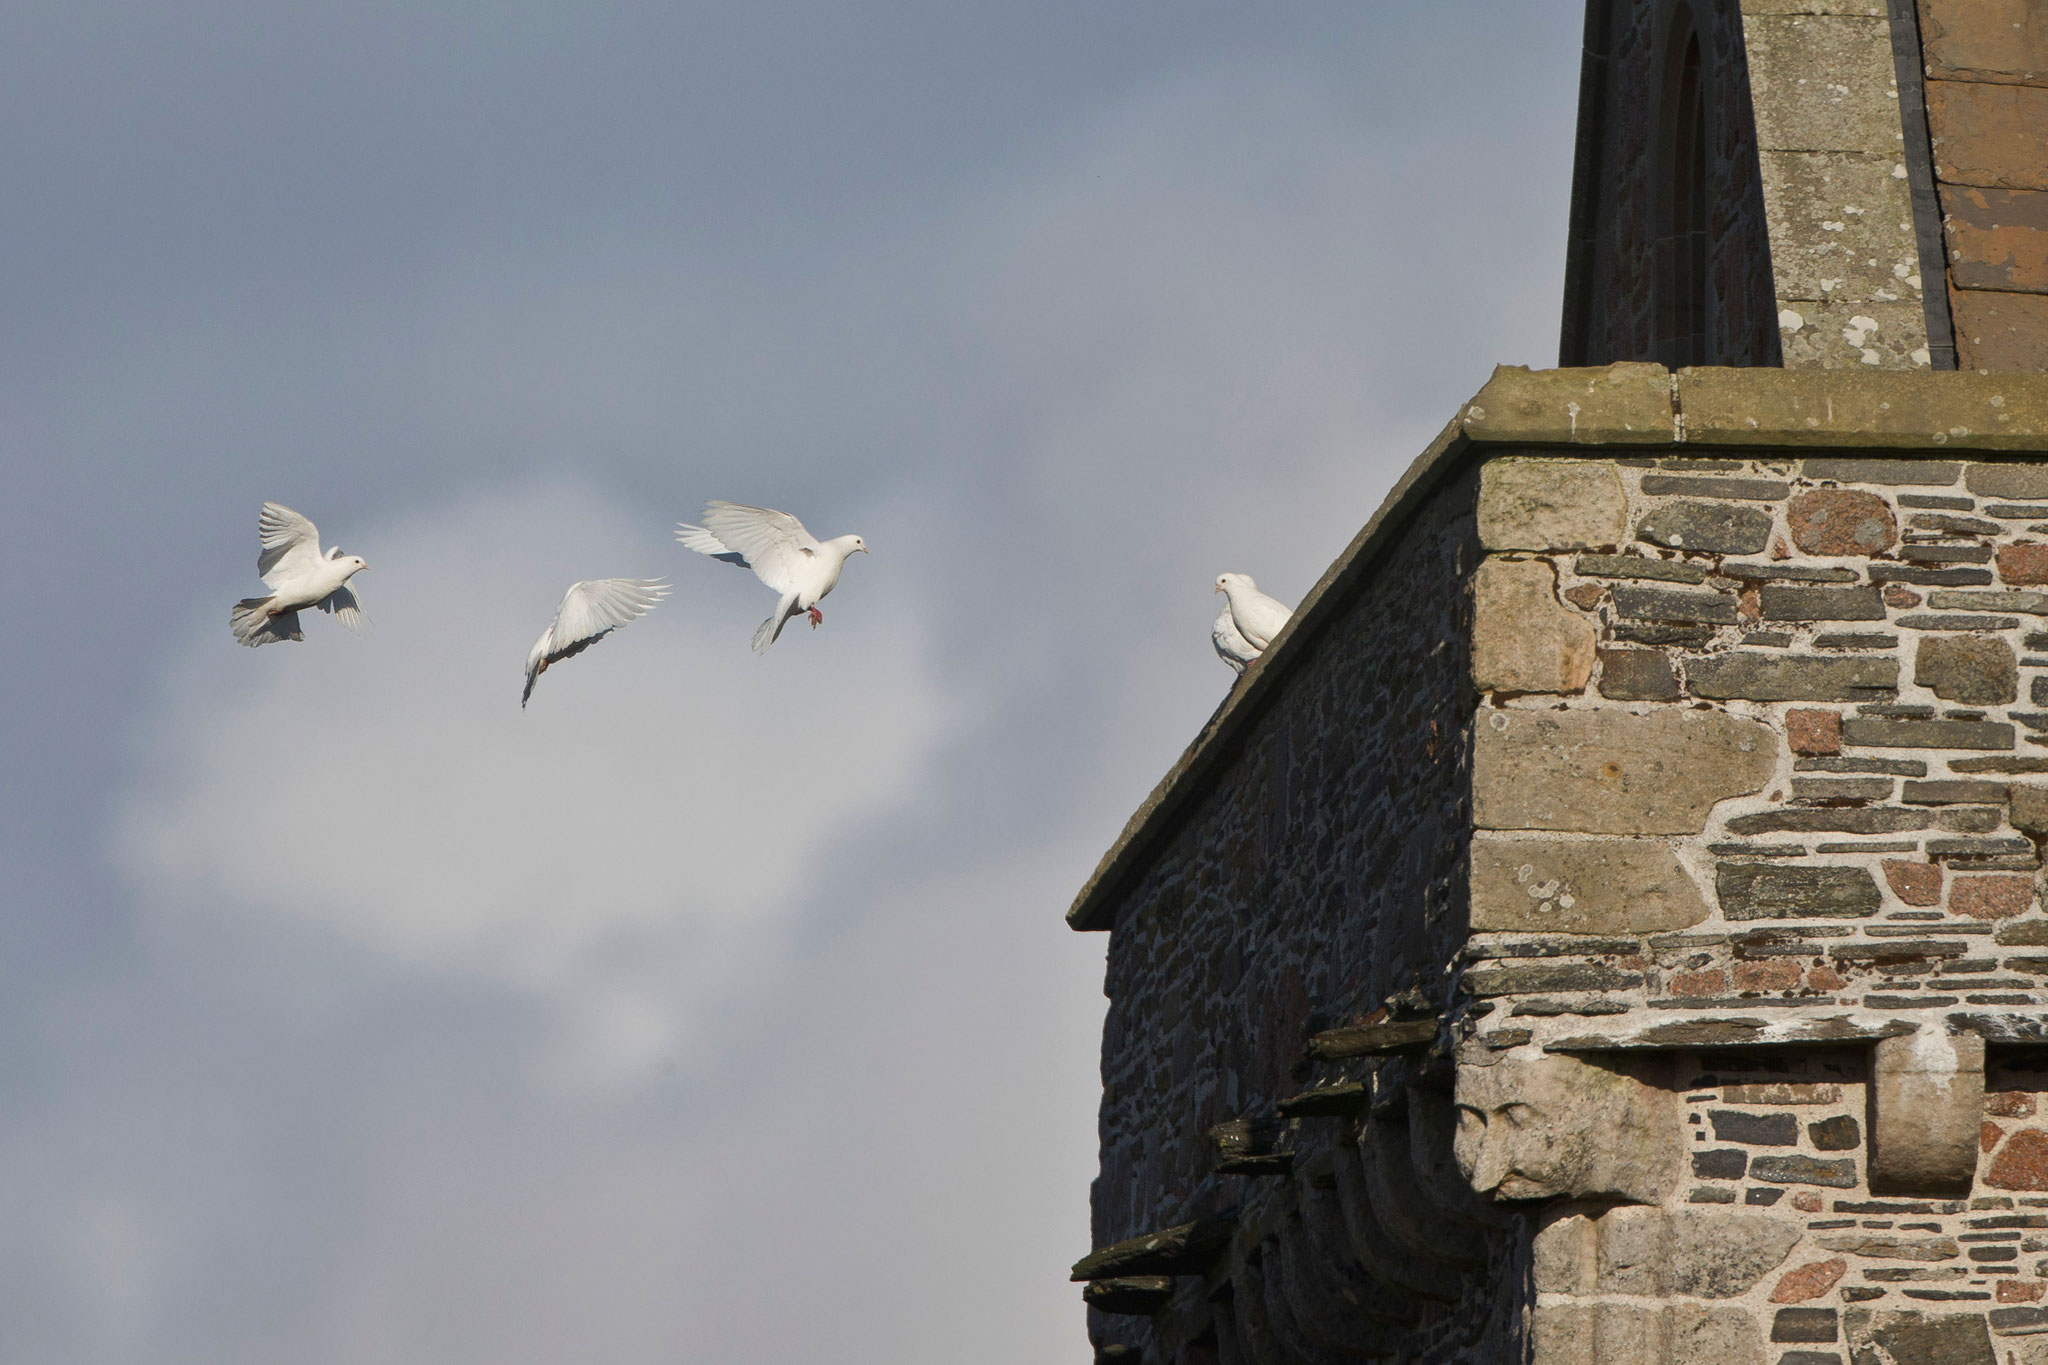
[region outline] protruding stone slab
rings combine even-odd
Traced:
[[[1534,371],[1518,366],[1500,366],[1460,415],[1460,424],[1471,439],[1492,442],[1527,442],[1547,444],[1628,442],[1632,438],[1668,442],[1673,434],[1670,374],[1662,365],[1642,362],[1596,367]]]
[[[1512,561],[1490,559],[1474,574],[1472,587],[1474,604],[1472,655],[1475,686],[1482,691],[1576,693],[1583,691],[1592,673],[1596,630],[1590,619],[1563,606],[1556,598],[1556,571],[1542,560]]]
[[[1656,840],[1612,839],[1562,841],[1480,834],[1471,846],[1471,927],[1474,932],[1547,932],[1578,934],[1613,934],[1676,930],[1705,920],[1710,908],[1668,844]]]
[[[1871,1191],[1882,1194],[1961,1195],[1969,1193],[1976,1170],[1984,1090],[1984,1038],[1972,1032],[1954,1033],[1931,1027],[1909,1036],[1880,1041],[1873,1046],[1871,1143],[1868,1174]]]
[[[1213,1126],[1207,1131],[1215,1151],[1215,1168],[1219,1173],[1264,1176],[1285,1176],[1292,1168],[1293,1152],[1285,1145],[1296,1127],[1291,1121],[1279,1118],[1241,1118]]]
[[[1109,1314],[1135,1316],[1153,1316],[1171,1300],[1173,1283],[1168,1276],[1134,1276],[1093,1280],[1083,1290],[1083,1301],[1090,1307]]]
[[[1321,1060],[1338,1060],[1418,1050],[1426,1047],[1436,1039],[1440,1026],[1436,1019],[1392,1020],[1380,1023],[1348,1026],[1323,1031],[1310,1038],[1307,1049],[1309,1056]]]
[[[1202,1270],[1229,1239],[1237,1224],[1237,1210],[1233,1208],[1198,1220],[1120,1241],[1091,1252],[1073,1265],[1070,1279],[1077,1281],[1102,1279],[1120,1276],[1193,1273]]]
[[[1612,463],[1539,457],[1500,457],[1482,467],[1477,517],[1481,544],[1489,550],[1525,550],[1593,549],[1618,544],[1626,538],[1626,498],[1618,469]]]
[[[1617,834],[1699,833],[1717,801],[1760,791],[1776,772],[1781,744],[1775,732],[1763,724],[1714,711],[1660,710],[1647,716],[1613,712],[1484,709],[1475,728],[1473,798],[1476,827],[1497,830],[1557,830]]]

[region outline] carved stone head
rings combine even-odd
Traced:
[[[1683,1119],[1679,1096],[1667,1086],[1655,1083],[1663,1062],[1596,1064],[1563,1054],[1526,1058],[1506,1057],[1485,1065],[1462,1063],[1458,1069],[1455,1095],[1460,1125],[1453,1145],[1460,1169],[1477,1191],[1499,1201],[1561,1197],[1608,1198],[1647,1203],[1663,1202],[1678,1185],[1683,1148]]]

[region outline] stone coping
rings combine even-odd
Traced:
[[[1503,366],[1400,477],[1376,512],[1303,599],[1289,623],[1244,675],[1127,823],[1067,911],[1068,925],[1078,931],[1110,930],[1116,900],[1143,867],[1188,801],[1197,797],[1305,652],[1294,642],[1325,630],[1374,571],[1415,508],[1453,474],[1498,449],[1618,447],[1675,454],[1736,449],[1802,450],[1855,449],[1877,459],[1935,450],[1994,458],[2002,453],[2048,455],[2048,373],[2000,373],[1688,368],[1673,372],[1653,363],[1627,362],[1603,367],[1543,370]]]

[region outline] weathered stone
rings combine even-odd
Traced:
[[[1807,777],[1794,777],[1791,784],[1793,798],[1802,801],[1881,800],[1892,795],[1894,781],[1888,777],[1813,778]]]
[[[1815,489],[1800,493],[1788,506],[1787,521],[1795,546],[1805,553],[1824,556],[1873,555],[1885,551],[1897,542],[1898,527],[1888,502],[1876,495],[1848,489]]]
[[[1976,920],[1990,920],[2010,918],[2023,914],[2033,908],[2035,897],[2034,879],[2030,876],[2009,874],[1958,875],[1954,880],[1949,893],[1949,909],[1954,914]]]
[[[1799,1224],[1779,1217],[1708,1209],[1673,1210],[1624,1206],[1614,1208],[1593,1221],[1596,1239],[1594,1292],[1649,1297],[1681,1296],[1724,1300],[1744,1294],[1784,1261],[1801,1236]]]
[[[1652,588],[1628,585],[1614,587],[1611,594],[1617,614],[1624,618],[1636,620],[1714,624],[1734,624],[1738,617],[1738,604],[1735,597],[1719,593]]]
[[[1925,83],[1930,126],[1940,130],[1934,141],[1936,174],[1942,182],[2010,189],[2048,190],[2048,89],[1970,81],[1937,80]],[[1999,496],[2038,497],[2039,493],[2003,493]]]
[[[1694,585],[1704,582],[1709,572],[1706,567],[1681,561],[1644,558],[1638,555],[1579,555],[1574,562],[1574,571],[1581,576],[1673,582]]]
[[[1766,725],[1717,712],[1662,710],[1649,714],[1488,709],[1473,730],[1473,815],[1477,828],[1504,830],[1571,830],[1588,833],[1661,834],[1700,832],[1717,801],[1760,791],[1776,770],[1780,741]]]
[[[1925,586],[1963,586],[1988,584],[1992,582],[1992,572],[1987,569],[1963,568],[1936,569],[1922,566],[1884,563],[1874,563],[1868,568],[1871,581],[1883,584],[1896,583],[1910,583]]]
[[[1782,655],[1752,650],[1734,650],[1687,662],[1687,681],[1694,695],[1715,700],[1738,698],[1763,701],[1874,701],[1896,692],[1898,661],[1887,658],[1855,658]]]
[[[1676,701],[1681,696],[1671,659],[1660,651],[1648,649],[1599,649],[1597,655],[1600,665],[1599,690],[1602,696],[1616,700]]]
[[[1609,1197],[1655,1204],[1673,1195],[1681,1177],[1681,1102],[1676,1091],[1640,1078],[1621,1065],[1599,1065],[1556,1054],[1532,1058],[1507,1053],[1494,1066],[1458,1066],[1455,1099],[1462,1120],[1453,1143],[1458,1166],[1475,1190],[1498,1200]]]
[[[1775,1304],[1797,1304],[1821,1297],[1832,1290],[1846,1272],[1848,1263],[1845,1258],[1835,1257],[1827,1260],[1810,1263],[1788,1272],[1780,1278],[1768,1301]]]
[[[1904,785],[1903,799],[1910,804],[2004,803],[2008,789],[2007,784],[1983,779],[1940,779],[1908,782]]]
[[[1070,1278],[1076,1281],[1131,1275],[1192,1273],[1200,1271],[1227,1242],[1237,1223],[1237,1210],[1231,1209],[1215,1215],[1121,1241],[1095,1250],[1075,1263]]]
[[[1903,628],[1923,631],[1966,632],[2005,630],[2017,627],[2020,623],[2017,617],[1983,615],[1917,613],[1898,618],[1896,624]]]
[[[1240,1118],[1210,1127],[1207,1135],[1214,1146],[1216,1170],[1221,1173],[1249,1175],[1287,1175],[1291,1169],[1293,1152],[1284,1145],[1292,1136],[1296,1125],[1291,1121],[1275,1118]]]
[[[1349,1117],[1364,1112],[1370,1103],[1371,1093],[1363,1083],[1355,1081],[1341,1081],[1304,1090],[1279,1100],[1276,1105],[1277,1113],[1286,1118],[1327,1117]]]
[[[1543,444],[1624,443],[1632,439],[1670,441],[1673,423],[1670,374],[1661,364],[1637,362],[1603,366],[1533,371],[1521,366],[1497,366],[1486,385],[1460,415],[1459,424],[1472,439],[1497,443],[1515,441]]]
[[[1982,591],[1944,590],[1930,593],[1928,604],[1938,610],[1995,613],[1999,612],[2041,615],[2048,615],[2048,593],[2021,591]]]
[[[1994,930],[1994,941],[2002,946],[2048,946],[2048,920],[2036,920],[2002,924]]]
[[[1838,1188],[1854,1188],[1858,1182],[1853,1159],[1825,1159],[1796,1155],[1757,1156],[1751,1161],[1750,1178],[1781,1184],[1799,1184]]]
[[[1930,564],[1988,564],[1994,555],[1991,546],[1975,542],[1960,543],[1952,542],[1909,542],[1898,549],[1899,558],[1910,562]]]
[[[1134,1316],[1152,1316],[1169,1303],[1172,1296],[1173,1280],[1166,1276],[1137,1276],[1093,1280],[1083,1288],[1083,1300],[1089,1307],[1108,1314]]]
[[[1844,741],[1846,745],[1891,748],[2012,749],[2015,739],[2014,727],[2005,723],[1858,717],[1844,721]]]
[[[1952,1238],[1939,1236],[1909,1237],[1876,1233],[1859,1233],[1852,1235],[1825,1237],[1818,1240],[1824,1248],[1876,1259],[1886,1259],[1922,1262],[1935,1262],[1958,1258],[1961,1249]]]
[[[1797,755],[1837,755],[1841,748],[1841,715],[1837,712],[1828,710],[1793,708],[1785,713],[1785,727],[1788,746]]]
[[[1912,1034],[1881,1040],[1873,1045],[1872,1058],[1869,1182],[1872,1192],[1922,1195],[1967,1194],[1973,1181],[1977,1160],[1976,1138],[1983,1105],[1984,1039],[1976,1033],[1953,1034],[1930,1026]]]
[[[2048,293],[2048,192],[1959,186],[1942,186],[1940,194],[1946,222],[1951,278],[1958,288]]]
[[[2016,784],[2009,788],[2009,820],[2015,828],[2035,832],[2048,832],[2048,787]]]
[[[2048,464],[2026,462],[2016,463],[1973,463],[1965,470],[1965,482],[1970,491],[1980,496],[2020,499],[2048,498]]]
[[[1819,756],[1796,759],[1795,770],[1800,771],[1883,773],[1897,776],[1924,777],[1927,772],[1927,764],[1921,760],[1895,759],[1876,757]]]
[[[1309,1038],[1307,1055],[1320,1060],[1338,1060],[1418,1050],[1435,1041],[1440,1025],[1434,1017],[1347,1026],[1320,1032]]]
[[[1922,907],[1935,906],[1940,903],[1943,881],[1943,870],[1936,864],[1918,861],[1886,859],[1881,864],[1886,881],[1895,895],[1906,905]]]
[[[1482,691],[1576,693],[1583,690],[1592,672],[1596,631],[1591,620],[1561,605],[1555,597],[1555,571],[1547,562],[1488,559],[1473,576],[1472,660],[1475,685]]]
[[[2032,1335],[2048,1332],[2048,1310],[2019,1308],[2015,1309],[1993,1309],[1989,1315],[1989,1325],[1999,1336]],[[2035,1365],[2031,1359],[2026,1365]]]
[[[1958,535],[2000,535],[2005,530],[1999,523],[1982,518],[1939,513],[1920,513],[1910,518],[1909,524],[1913,529],[1943,532]]]
[[[1842,1090],[1839,1085],[1826,1083],[1782,1082],[1732,1084],[1722,1087],[1723,1100],[1733,1104],[1806,1106],[1835,1104],[1841,1100]]]
[[[1574,1303],[1568,1301],[1537,1308],[1534,1314],[1532,1360],[1567,1365],[1591,1365],[1595,1362],[1656,1362],[1660,1365],[1765,1365],[1764,1345],[1754,1317],[1740,1308],[1708,1308],[1695,1304],[1639,1305],[1619,1303]]]
[[[2028,586],[2048,584],[2048,544],[2025,542],[1999,546],[1996,557],[1998,577],[2008,584]]]
[[[2036,1129],[2020,1129],[2011,1136],[1985,1176],[1985,1184],[1998,1189],[2035,1191],[2048,1190],[2048,1134]]]
[[[1926,72],[1932,78],[2048,84],[2048,26],[2040,23],[2038,5],[2029,0],[1922,0],[1919,7]]]
[[[1727,822],[1728,831],[1740,835],[1787,831],[1877,834],[1926,829],[1934,823],[1932,812],[1889,807],[1784,809],[1756,813],[1733,818]]]
[[[1861,580],[1861,575],[1853,569],[1818,566],[1792,561],[1747,561],[1725,560],[1720,567],[1721,577],[1757,582],[1774,581],[1841,584],[1855,583]]]
[[[1695,1177],[1706,1179],[1739,1179],[1746,1173],[1749,1154],[1739,1149],[1712,1149],[1693,1153],[1691,1161],[1692,1171]]]
[[[1915,681],[1945,700],[1981,704],[2006,704],[2016,700],[2018,693],[2017,659],[2011,647],[2002,639],[1983,637],[1926,637],[1919,641],[1915,657]]]
[[[1763,619],[1808,621],[1831,620],[1885,620],[1887,615],[1877,587],[1868,585],[1855,587],[1818,587],[1767,585],[1759,591]]]
[[[1693,647],[1707,644],[1714,638],[1715,630],[1712,626],[1694,625],[1650,624],[1618,621],[1611,629],[1611,637],[1615,642],[1657,646],[1676,645],[1686,647]]]
[[[1463,982],[1468,993],[1481,997],[1530,993],[1629,989],[1642,984],[1642,975],[1598,964],[1568,963],[1532,963],[1507,966],[1470,968],[1464,975]]]
[[[1761,501],[1775,501],[1785,498],[1791,491],[1789,484],[1781,481],[1723,477],[1694,477],[1645,474],[1641,480],[1641,492],[1647,496],[1684,496],[1704,498]]]
[[[1771,1341],[1785,1343],[1834,1342],[1839,1340],[1839,1322],[1836,1310],[1826,1309],[1783,1308],[1777,1311],[1774,1316]]]
[[[1735,920],[1867,917],[1876,913],[1882,898],[1867,869],[1849,867],[1782,867],[1748,863],[1723,862],[1717,868],[1716,891],[1724,916]]]
[[[1797,1144],[1798,1128],[1796,1117],[1790,1113],[1759,1115],[1730,1110],[1711,1110],[1708,1116],[1716,1140],[1763,1146],[1791,1146]]]
[[[1860,1126],[1853,1117],[1841,1115],[1829,1119],[1808,1123],[1807,1128],[1809,1139],[1814,1147],[1821,1151],[1847,1151],[1856,1149],[1862,1141]]]
[[[1481,543],[1489,550],[1547,550],[1597,548],[1621,542],[1626,533],[1626,498],[1618,469],[1608,462],[1529,457],[1500,457],[1487,462],[1481,470],[1477,518]]]
[[[1772,522],[1770,514],[1759,508],[1700,502],[1676,502],[1659,508],[1642,518],[1636,529],[1637,539],[1653,544],[1700,552],[1728,554],[1753,554],[1762,552],[1768,544]]]
[[[1707,918],[1709,907],[1669,846],[1661,841],[1628,839],[1558,841],[1479,834],[1471,845],[1471,927],[1474,932],[1547,932],[1577,934],[1637,933],[1685,928]]]
[[[1961,470],[1957,463],[1904,459],[1874,459],[1810,457],[1803,462],[1802,472],[1810,479],[1891,486],[1910,485],[1952,486]]]
[[[1956,325],[1959,362],[1972,368],[1987,371],[2012,370],[2048,371],[2048,295],[1966,290],[1952,292],[1952,316]]]
[[[1851,1331],[1851,1342],[1857,1348],[1856,1365],[1885,1361],[1923,1365],[2000,1365],[1982,1314],[1927,1316],[1912,1311],[1879,1315],[1868,1329]]]

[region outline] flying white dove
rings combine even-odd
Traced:
[[[1248,575],[1226,572],[1217,577],[1215,591],[1226,594],[1228,613],[1238,632],[1255,650],[1263,651],[1292,616],[1291,610],[1275,599],[1258,591],[1254,582]]]
[[[816,605],[835,588],[846,560],[853,552],[868,552],[861,536],[848,534],[819,543],[793,515],[769,509],[715,500],[708,502],[701,514],[703,525],[679,524],[676,539],[693,551],[752,570],[764,583],[782,596],[773,614],[754,632],[752,651],[764,654],[778,637],[786,620],[807,612],[814,630],[824,618]]]
[[[1259,655],[1260,651],[1249,643],[1238,630],[1232,616],[1230,607],[1227,601],[1212,626],[1212,643],[1219,657],[1240,677],[1249,663]]]
[[[360,556],[344,556],[338,546],[321,555],[318,528],[307,518],[282,504],[264,502],[259,515],[259,576],[272,591],[270,596],[243,599],[231,610],[231,628],[238,642],[251,647],[288,640],[303,641],[297,612],[310,605],[333,614],[340,623],[360,635],[368,626],[357,598],[347,584],[352,576],[368,566]]]
[[[644,615],[665,597],[670,589],[662,581],[616,578],[576,582],[567,590],[552,621],[529,652],[521,703],[524,710],[539,675],[558,661],[576,655],[616,629]]]

